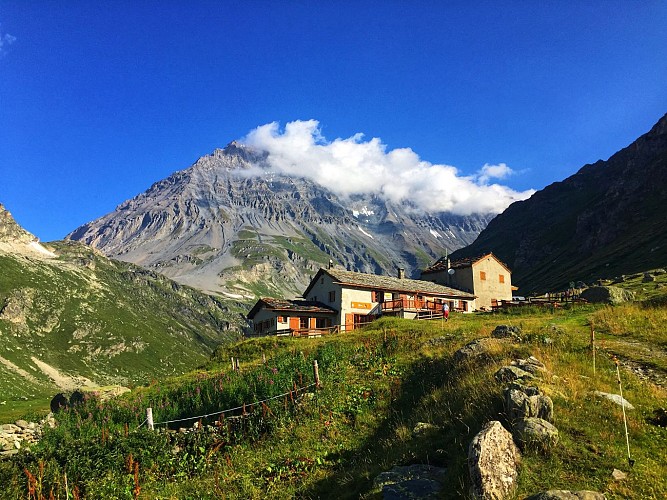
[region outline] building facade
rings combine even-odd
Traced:
[[[459,260],[451,263],[446,257],[439,260],[421,273],[421,279],[452,287],[472,293],[476,296],[474,310],[491,310],[502,302],[512,300],[511,270],[492,253],[488,253],[479,257]]]
[[[382,276],[348,271],[331,267],[319,270],[303,293],[304,300],[260,299],[247,316],[252,323],[252,335],[317,335],[342,331],[351,331],[382,316],[390,315],[409,319],[438,317],[442,315],[442,306],[447,303],[451,311],[472,312],[475,295],[427,281],[407,279],[401,269],[396,277]]]

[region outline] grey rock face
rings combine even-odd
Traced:
[[[68,238],[84,242],[115,258],[152,268],[169,277],[202,290],[252,296],[253,284],[262,283],[279,295],[300,294],[314,272],[331,260],[349,270],[393,275],[397,266],[404,267],[408,276],[417,274],[417,255],[438,258],[448,249],[459,248],[472,242],[493,216],[489,215],[457,216],[445,213],[420,213],[406,205],[393,204],[374,196],[357,196],[345,201],[313,182],[272,172],[263,153],[232,142],[228,147],[201,158],[190,167],[154,184],[149,190],[121,204],[112,212],[73,231]]]
[[[497,500],[511,497],[514,490],[518,474],[517,467],[520,460],[520,453],[514,442],[510,433],[497,421],[491,421],[485,425],[481,431],[475,436],[469,446],[468,459],[469,469],[472,485],[472,496],[481,499]]]

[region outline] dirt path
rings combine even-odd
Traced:
[[[646,344],[636,340],[604,339],[601,349],[616,356],[623,367],[631,371],[641,379],[649,381],[667,390],[667,370],[661,367],[667,366],[667,352],[659,348],[654,345]]]

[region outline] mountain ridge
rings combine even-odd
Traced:
[[[265,153],[233,141],[227,147],[200,158],[191,166],[155,183],[146,191],[122,203],[112,212],[73,231],[66,238],[82,241],[113,257],[155,269],[180,282],[211,292],[235,298],[250,298],[262,295],[299,295],[317,269],[333,260],[347,269],[383,274],[395,274],[397,266],[405,268],[408,275],[413,275],[444,253],[472,241],[491,218],[491,214],[461,216],[443,213],[433,214],[418,211],[406,204],[396,204],[371,195],[355,195],[343,200],[329,190],[307,179],[278,174],[269,167]]]
[[[529,199],[513,203],[490,223],[472,244],[453,253],[452,259],[467,257],[492,251],[513,269],[513,282],[518,284],[523,292],[540,292],[566,288],[571,281],[588,281],[665,266],[667,262],[667,233],[664,229],[663,207],[667,200],[667,114],[644,135],[606,160],[585,165],[573,175],[561,181],[553,183],[532,195]]]

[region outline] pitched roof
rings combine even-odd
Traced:
[[[500,260],[492,253],[488,253],[479,256],[463,258],[449,263],[449,268],[458,269],[470,267],[481,260],[487,257],[492,257],[503,267],[509,272],[511,272],[507,265]],[[442,257],[432,265],[423,271],[421,275],[425,274],[438,272],[447,270],[447,257]]]
[[[354,287],[395,292],[401,292],[417,294],[426,294],[467,299],[471,300],[475,298],[474,295],[460,290],[426,281],[362,273],[333,268],[331,269],[320,269],[309,285],[304,293],[305,297],[323,273],[332,277],[337,283]]]
[[[259,311],[263,307],[269,310],[278,311],[310,313],[326,313],[335,314],[336,310],[318,301],[295,300],[278,299],[274,298],[261,298],[253,307],[248,314],[247,317],[251,320]]]

